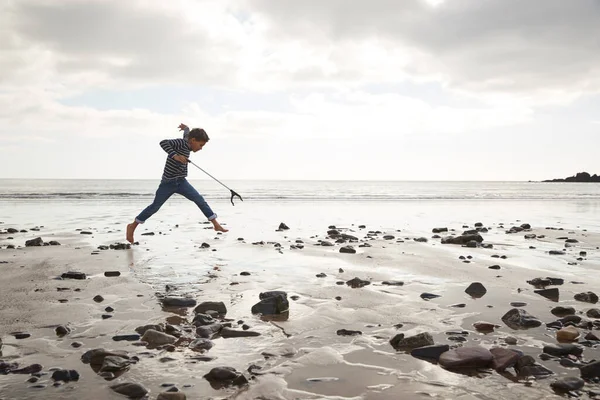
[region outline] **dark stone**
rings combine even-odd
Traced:
[[[121,273],[118,271],[105,271],[104,274],[105,277],[116,277],[120,276]]]
[[[529,314],[523,309],[514,308],[509,311],[502,317],[502,321],[508,326],[512,329],[518,330],[519,329],[526,329],[538,327],[542,325],[542,322],[533,316]]]
[[[424,243],[428,242],[428,239],[424,237],[420,237],[418,238],[414,238],[414,241],[417,242]]]
[[[52,375],[52,379],[55,381],[64,381],[62,382],[78,381],[80,376],[78,372],[74,370],[55,370]]]
[[[215,311],[221,315],[225,315],[227,313],[227,309],[224,303],[222,302],[214,302],[210,301],[208,302],[204,302],[198,305],[194,310],[195,313],[205,313],[210,310],[211,310]]]
[[[545,289],[535,290],[534,293],[538,294],[552,301],[558,302],[559,300],[559,289],[557,288],[552,288],[548,289]]]
[[[138,334],[127,334],[125,335],[117,335],[112,337],[112,340],[115,341],[135,341],[140,340],[141,336]]]
[[[209,248],[210,248],[210,245],[208,243],[204,242],[203,242],[200,247],[204,249]]]
[[[190,298],[176,297],[166,297],[162,299],[162,302],[165,307],[179,307],[184,308],[191,307],[195,307],[197,303],[195,299]]]
[[[483,297],[486,293],[487,291],[485,287],[480,283],[479,282],[475,282],[471,284],[470,284],[468,288],[464,291],[469,295],[474,298],[479,298]]]
[[[416,358],[438,361],[439,357],[450,349],[449,345],[445,344],[446,345],[432,345],[415,348],[411,350],[411,355]]]
[[[86,274],[81,272],[69,271],[70,272],[63,273],[61,276],[62,279],[70,279],[85,280],[86,278]]]
[[[107,372],[111,372],[113,373],[128,370],[132,362],[131,360],[122,357],[116,356],[106,356],[103,361],[102,365],[99,371],[100,373]]]
[[[219,323],[212,323],[214,324],[199,326],[196,330],[196,335],[201,338],[212,338],[216,335],[222,330],[223,326]]]
[[[282,224],[281,222],[278,228],[278,230],[288,230],[290,229],[286,224],[282,222]]]
[[[403,286],[404,284],[404,282],[400,281],[384,281],[383,280],[382,285],[397,286]]]
[[[550,250],[549,253],[551,255],[565,255],[566,253],[564,251],[556,250]]]
[[[43,246],[44,244],[44,243],[41,237],[37,237],[37,238],[29,240],[26,241],[25,246],[28,247],[39,246]]]
[[[577,300],[583,302],[594,303],[594,304],[598,302],[598,296],[594,293],[590,291],[586,292],[577,294],[573,297]]]
[[[587,310],[586,314],[588,317],[593,318],[600,319],[600,309],[594,308]]]
[[[353,247],[348,245],[348,246],[341,247],[339,251],[342,253],[355,254],[356,252],[356,251]]]
[[[143,397],[149,392],[146,388],[139,384],[134,383],[124,382],[109,387],[115,392],[123,395],[133,399],[138,399]]]
[[[249,276],[251,275],[250,272],[244,271],[239,274],[242,276]]]
[[[51,246],[58,246],[62,245],[57,241],[53,240],[47,243]]]
[[[15,374],[36,374],[40,373],[43,369],[43,366],[39,364],[33,364],[26,367],[19,369],[14,369],[10,370],[10,373]],[[0,374],[2,369],[0,366]]]
[[[200,314],[196,314],[193,320],[192,324],[197,327],[212,324],[216,322],[214,318],[211,316],[206,314],[198,313]]]
[[[502,268],[498,265],[493,265],[488,267],[489,269],[498,270]]]
[[[527,303],[523,302],[512,302],[509,304],[513,307],[523,307],[527,306]]]
[[[57,336],[62,337],[70,333],[71,331],[68,327],[61,325],[55,328],[55,332]]]
[[[357,277],[347,281],[346,284],[352,288],[360,288],[370,284],[370,282],[365,280],[362,280]]]
[[[276,315],[284,313],[289,311],[289,303],[287,299],[287,294],[284,292],[270,292],[273,294],[269,297],[264,297],[262,292],[261,295],[262,300],[258,303],[253,306],[251,310],[252,314],[271,315]]]
[[[432,337],[429,333],[425,332],[409,337],[405,337],[404,334],[397,334],[390,340],[390,344],[397,350],[411,350],[415,348],[427,346],[434,345],[434,341]]]
[[[218,389],[230,386],[242,386],[248,384],[248,382],[244,375],[237,371],[231,367],[219,367],[211,369],[209,373],[203,376],[206,380],[210,382],[212,387]]]
[[[315,277],[320,278],[324,278],[328,276],[324,273],[320,273],[315,275],[317,276]]]
[[[357,331],[342,329],[340,329],[335,333],[339,336],[349,336],[362,335],[362,333],[361,331]]]
[[[588,380],[600,377],[600,361],[595,361],[588,364],[587,364],[580,369],[582,378]]]
[[[441,243],[444,244],[452,244],[465,245],[469,242],[473,240],[479,243],[483,242],[483,238],[481,235],[477,234],[472,234],[474,235],[463,235],[455,237],[454,236],[450,236],[442,238]]]
[[[30,336],[31,338],[31,334],[22,332],[15,332],[11,334],[16,338],[14,339],[16,339],[20,340],[29,338]]]
[[[448,232],[448,228],[446,227],[443,227],[439,228],[434,228],[432,229],[432,233],[439,233]]]
[[[240,330],[235,330],[230,328],[224,327],[220,332],[221,337],[226,338],[245,337],[249,337],[260,336],[260,333],[252,331],[246,330],[238,331]]]
[[[576,377],[562,377],[551,383],[550,385],[555,391],[560,392],[568,392],[580,390],[585,384],[584,380]]]
[[[557,357],[561,357],[569,355],[579,356],[582,355],[584,348],[581,346],[574,344],[550,344],[543,347],[543,352]]]
[[[101,295],[97,295],[92,299],[96,302],[99,303],[104,301],[104,299]]]
[[[426,300],[428,300],[440,297],[442,296],[434,294],[428,293],[423,293],[419,296],[423,299]]]
[[[562,317],[570,315],[574,315],[576,311],[573,307],[567,306],[556,306],[558,307],[554,307],[551,311],[552,314],[558,317]]]
[[[514,366],[522,355],[522,354],[516,351],[508,349],[502,348],[491,348],[490,351],[494,358],[492,364],[492,368],[499,372],[505,371],[506,369]]]
[[[448,369],[479,368],[485,368],[490,366],[494,359],[492,353],[488,350],[482,347],[458,347],[458,348],[450,350],[442,354],[439,359],[439,364],[443,367]]]

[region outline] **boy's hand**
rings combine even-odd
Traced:
[[[188,128],[187,125],[186,125],[182,123],[181,123],[178,128],[182,131]]]
[[[183,164],[187,164],[188,162],[188,158],[184,156],[180,155],[177,155],[173,157],[173,159]]]

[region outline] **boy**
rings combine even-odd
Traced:
[[[161,208],[170,196],[177,193],[194,202],[213,225],[215,231],[228,232],[228,230],[222,227],[216,220],[217,216],[211,209],[204,199],[186,179],[187,174],[188,158],[191,151],[196,152],[202,149],[209,140],[207,133],[202,129],[195,128],[191,130],[184,124],[180,124],[179,129],[184,132],[183,139],[166,139],[161,141],[160,145],[168,155],[160,184],[156,192],[153,203],[147,207],[137,216],[133,222],[127,225],[126,238],[130,243],[134,243],[134,232],[138,225],[143,223]]]

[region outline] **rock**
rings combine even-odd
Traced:
[[[251,274],[251,273],[246,271],[242,271],[240,274],[240,276],[250,276]]]
[[[90,364],[91,366],[95,366],[100,367],[104,363],[104,359],[108,356],[115,356],[120,357],[126,359],[130,359],[126,352],[122,351],[112,351],[106,350],[102,348],[97,348],[88,351],[84,353],[81,357],[81,361],[85,364]]]
[[[55,332],[57,336],[62,337],[70,333],[71,332],[70,328],[69,328],[65,326],[61,325],[55,328]]]
[[[210,248],[210,244],[209,244],[205,242],[203,242],[200,247],[203,249],[205,249]]]
[[[535,234],[525,234],[524,237],[526,239],[534,239],[538,236]]]
[[[516,338],[511,336],[504,338],[506,344],[511,345],[516,345],[518,342]]]
[[[151,346],[159,346],[167,344],[172,344],[176,342],[177,338],[171,335],[151,329],[148,329],[143,335],[141,339],[142,341],[146,342]]]
[[[391,240],[395,239],[395,236],[393,235],[384,235],[383,238],[385,240]]]
[[[58,246],[62,245],[57,241],[53,240],[47,243],[50,245],[53,246]]]
[[[23,332],[15,332],[11,334],[16,338],[14,339],[16,339],[20,340],[29,338],[30,336],[31,338],[31,334]]]
[[[484,368],[488,367],[492,364],[494,357],[490,351],[482,347],[460,347],[448,351],[442,354],[439,359],[439,364],[443,367],[447,369],[478,368]]]
[[[116,335],[112,337],[112,340],[115,341],[135,341],[140,340],[141,336],[138,334],[128,334],[126,335]]]
[[[573,307],[567,306],[556,306],[558,307],[554,307],[551,311],[552,314],[558,317],[562,317],[570,315],[574,315],[576,311]]]
[[[187,399],[186,395],[182,392],[160,392],[156,400],[185,400]]]
[[[559,392],[568,392],[580,390],[585,384],[584,380],[576,377],[562,377],[552,382],[550,385],[553,389]]]
[[[432,233],[439,233],[448,232],[448,228],[446,227],[443,227],[439,228],[434,228],[432,229]]]
[[[260,336],[260,333],[247,330],[240,331],[225,327],[224,326],[220,332],[220,335],[224,338],[246,337]]]
[[[442,296],[434,294],[428,293],[423,293],[419,296],[423,299],[426,300],[428,300],[440,297]]]
[[[535,317],[529,314],[523,309],[514,308],[509,311],[502,317],[502,321],[508,326],[512,329],[516,330],[521,329],[526,329],[538,327],[542,325],[541,321]]]
[[[594,308],[587,310],[586,314],[588,317],[593,318],[600,319],[600,309]]]
[[[598,302],[598,296],[594,293],[590,291],[586,292],[577,294],[573,297],[577,300],[583,302],[594,303],[594,304]]]
[[[347,281],[346,284],[352,288],[360,288],[370,284],[370,282],[365,280],[362,280],[357,277]]]
[[[329,247],[334,246],[331,242],[323,240],[320,243],[321,246],[325,246]]]
[[[476,330],[480,332],[488,333],[493,332],[495,328],[500,326],[491,323],[483,322],[477,322],[473,324],[473,325]]]
[[[341,247],[339,251],[341,253],[355,254],[356,252],[356,251],[353,247],[348,245],[348,246]]]
[[[492,364],[492,368],[499,372],[505,371],[506,369],[511,367],[515,365],[522,354],[513,350],[502,348],[491,348],[490,351],[494,358]]]
[[[582,379],[588,380],[600,377],[600,361],[596,361],[589,363],[580,368],[581,376]]]
[[[488,267],[489,269],[498,270],[502,268],[498,265],[493,265]]]
[[[412,239],[416,242],[424,243],[428,242],[428,239],[424,237],[421,237],[417,238]]]
[[[546,377],[553,374],[553,372],[541,365],[536,363],[534,359],[530,356],[523,356],[516,362],[515,369],[519,376],[527,377],[528,376],[533,376],[537,378],[541,378]]]
[[[210,310],[211,310],[215,311],[221,315],[225,315],[227,313],[227,309],[224,303],[222,302],[214,302],[210,301],[208,302],[204,302],[197,306],[194,311],[196,314],[201,313],[207,314],[205,313]]]
[[[92,299],[96,302],[99,303],[104,301],[104,299],[101,295],[97,295]]]
[[[550,250],[549,253],[551,255],[565,255],[566,253],[564,251],[556,250]]]
[[[342,329],[340,329],[335,333],[339,336],[349,336],[362,335],[362,333],[361,331],[357,331]]]
[[[523,307],[527,306],[527,303],[523,302],[512,302],[509,304],[513,307]]]
[[[104,274],[105,277],[116,277],[120,276],[121,273],[118,271],[105,271]]]
[[[574,344],[551,344],[543,346],[543,352],[550,355],[558,357],[568,356],[569,355],[573,355],[578,357],[582,355],[584,348],[581,346]]]
[[[400,281],[384,281],[383,280],[382,285],[395,286],[403,286],[404,284],[404,282]]]
[[[222,330],[223,326],[219,323],[213,323],[213,324],[201,326],[196,329],[196,335],[201,338],[212,338]]]
[[[559,289],[557,288],[549,288],[551,289],[546,289],[534,290],[534,293],[538,294],[550,300],[557,302],[559,301]]]
[[[78,381],[80,376],[78,372],[74,370],[55,370],[52,375],[52,379],[55,381],[64,381],[62,382]]]
[[[317,276],[315,277],[320,278],[324,278],[328,276],[324,273],[320,273],[315,275]]]
[[[556,334],[557,340],[560,342],[571,342],[576,341],[579,336],[580,336],[580,332],[574,327],[573,326],[569,326],[559,330]]]
[[[206,351],[211,349],[214,345],[214,343],[210,340],[206,338],[197,338],[189,344],[189,348],[195,351]]]
[[[282,222],[282,224],[281,222],[278,228],[278,230],[288,230],[290,229],[286,224]]]
[[[404,337],[404,334],[400,334],[396,335],[390,340],[390,344],[397,350],[411,350],[415,348],[427,346],[434,345],[434,341],[432,337],[429,333],[425,332],[412,336],[408,337]]]
[[[123,395],[133,399],[143,398],[148,392],[146,388],[139,384],[126,382],[124,383],[120,383],[109,387],[115,392]]]
[[[71,271],[64,273],[61,276],[62,279],[70,279],[85,280],[86,278],[86,274],[81,272]]]
[[[212,324],[216,322],[214,318],[211,316],[206,314],[202,314],[200,313],[201,314],[196,314],[192,323],[193,325],[197,327]]]
[[[129,369],[131,362],[131,360],[122,357],[116,356],[106,356],[103,361],[102,365],[99,372],[116,372],[123,371]]]
[[[446,353],[450,349],[449,345],[445,344],[446,345],[432,345],[420,347],[415,348],[411,350],[411,355],[416,358],[438,361],[441,354]]]
[[[244,375],[237,371],[231,367],[217,367],[210,370],[211,371],[203,376],[207,381],[209,381],[214,388],[221,388],[229,386],[242,386],[248,384],[248,382]]]
[[[44,243],[41,237],[37,237],[37,238],[29,240],[26,241],[25,246],[28,247],[39,246],[43,246],[44,244]]]
[[[480,298],[484,296],[482,295],[485,295],[487,291],[485,287],[480,283],[479,282],[475,282],[471,284],[470,284],[468,288],[464,291],[469,295],[474,298]]]
[[[168,307],[179,307],[183,308],[190,307],[195,307],[197,303],[195,299],[191,298],[179,297],[166,297],[162,299],[163,306]]]
[[[10,373],[15,374],[36,374],[40,373],[43,369],[43,366],[39,364],[32,364],[28,366],[23,368],[10,370]],[[0,366],[0,374],[2,370]]]
[[[483,238],[481,235],[477,234],[470,234],[468,235],[463,235],[455,237],[456,236],[450,236],[442,238],[441,243],[444,244],[454,244],[465,245],[469,242],[472,241],[479,243],[483,242]]]
[[[265,292],[260,294],[261,301],[253,306],[251,310],[252,314],[271,315],[276,315],[284,313],[289,311],[289,303],[287,297],[287,293],[280,291],[275,291],[273,292]]]

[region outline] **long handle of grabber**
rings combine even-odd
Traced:
[[[200,167],[190,160],[187,161],[199,169],[206,174],[219,183],[226,188],[231,191],[231,189],[226,186],[226,185],[221,182],[216,178]]]

